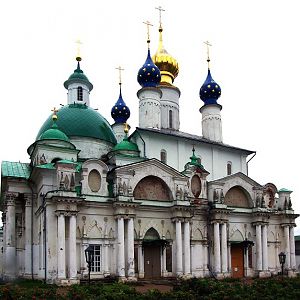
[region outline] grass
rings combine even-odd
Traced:
[[[149,290],[144,293],[137,292],[133,284],[113,283],[109,284],[105,283],[99,283],[90,285],[75,285],[68,287],[61,287],[54,285],[48,285],[38,281],[22,280],[0,285],[0,299],[7,300],[19,299],[44,300],[61,300],[65,299],[80,300],[115,300],[121,300],[125,299],[136,300],[142,299],[151,300],[170,300],[174,299],[193,300],[214,300],[228,299],[233,300],[255,300],[260,299],[269,300],[273,299],[280,300],[296,300],[300,299],[300,277],[294,278],[278,278],[243,280],[232,280],[232,279],[217,281],[213,279],[192,279],[180,282],[174,286],[173,291],[163,293],[156,289]]]

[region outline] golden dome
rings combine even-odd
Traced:
[[[163,44],[162,37],[162,33],[163,29],[160,25],[159,32],[159,42],[158,49],[154,56],[153,55],[152,59],[155,65],[159,68],[161,75],[161,84],[167,83],[172,85],[179,72],[179,66],[177,60],[173,57],[164,49]]]

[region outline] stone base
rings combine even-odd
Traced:
[[[216,273],[216,279],[224,279],[225,278],[224,273]]]
[[[138,275],[139,280],[140,279],[144,279],[144,272],[139,272]]]
[[[80,282],[80,280],[76,279],[57,279],[56,282],[57,285],[62,286],[69,286],[75,284],[79,284]]]
[[[258,276],[260,278],[266,278],[271,277],[271,272],[267,271],[259,271]]]
[[[118,282],[123,283],[125,283],[127,280],[128,279],[124,276],[122,276],[118,278]]]
[[[192,274],[183,274],[183,276],[182,274],[180,278],[184,280],[188,280],[188,279],[192,278]]]
[[[138,279],[134,276],[131,276],[127,278],[127,282],[136,282],[137,280]]]
[[[288,270],[288,277],[293,278],[297,276],[297,273],[296,272],[292,270]]]

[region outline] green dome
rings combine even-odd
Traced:
[[[60,140],[69,142],[69,139],[65,133],[58,129],[58,126],[54,123],[51,128],[42,133],[38,138],[38,140]]]
[[[83,104],[71,104],[62,107],[57,113],[58,118],[56,122],[58,127],[70,138],[73,137],[87,137],[99,139],[113,144],[117,143],[114,133],[112,130],[110,125],[105,118],[101,116],[98,112],[91,108]],[[51,129],[53,121],[52,120],[52,116],[49,116],[39,131],[36,139],[38,140],[42,134]]]
[[[68,80],[64,82],[64,86],[67,90],[68,88],[68,86],[73,83],[82,83],[88,86],[90,92],[93,88],[93,86],[92,84],[88,79],[87,77],[80,68],[80,65],[78,60],[77,68],[73,71],[75,72],[69,76]]]
[[[127,137],[125,138],[113,148],[113,151],[131,151],[139,152],[138,146],[134,143],[129,141]]]

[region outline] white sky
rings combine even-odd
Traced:
[[[220,84],[223,92],[219,102],[223,107],[222,114],[224,142],[236,146],[257,151],[257,155],[250,163],[248,175],[261,184],[272,182],[279,189],[283,187],[293,190],[292,198],[294,210],[300,214],[300,188],[297,173],[299,169],[299,116],[300,24],[299,12],[300,4],[298,0],[264,0],[176,1],[114,0],[108,1],[86,0],[82,1],[54,0],[12,0],[0,2],[0,53],[1,115],[0,119],[1,137],[0,160],[28,162],[27,148],[34,140],[39,129],[54,107],[66,103],[67,95],[63,83],[75,69],[76,39],[82,39],[82,68],[94,86],[91,96],[91,106],[96,108],[111,124],[110,110],[118,97],[118,72],[114,69],[120,64],[125,70],[123,74],[123,98],[131,111],[130,126],[138,126],[138,101],[136,94],[139,87],[135,77],[146,57],[146,27],[142,22],[148,20],[154,25],[151,31],[151,53],[155,53],[158,42],[158,11],[154,8],[160,5],[166,10],[162,15],[165,47],[180,63],[180,72],[174,84],[181,89],[180,110],[182,131],[201,135],[201,116],[198,110],[202,105],[198,92],[207,75],[205,40],[209,40],[213,45],[211,52],[211,66],[213,78]],[[300,227],[295,230],[300,235]]]

